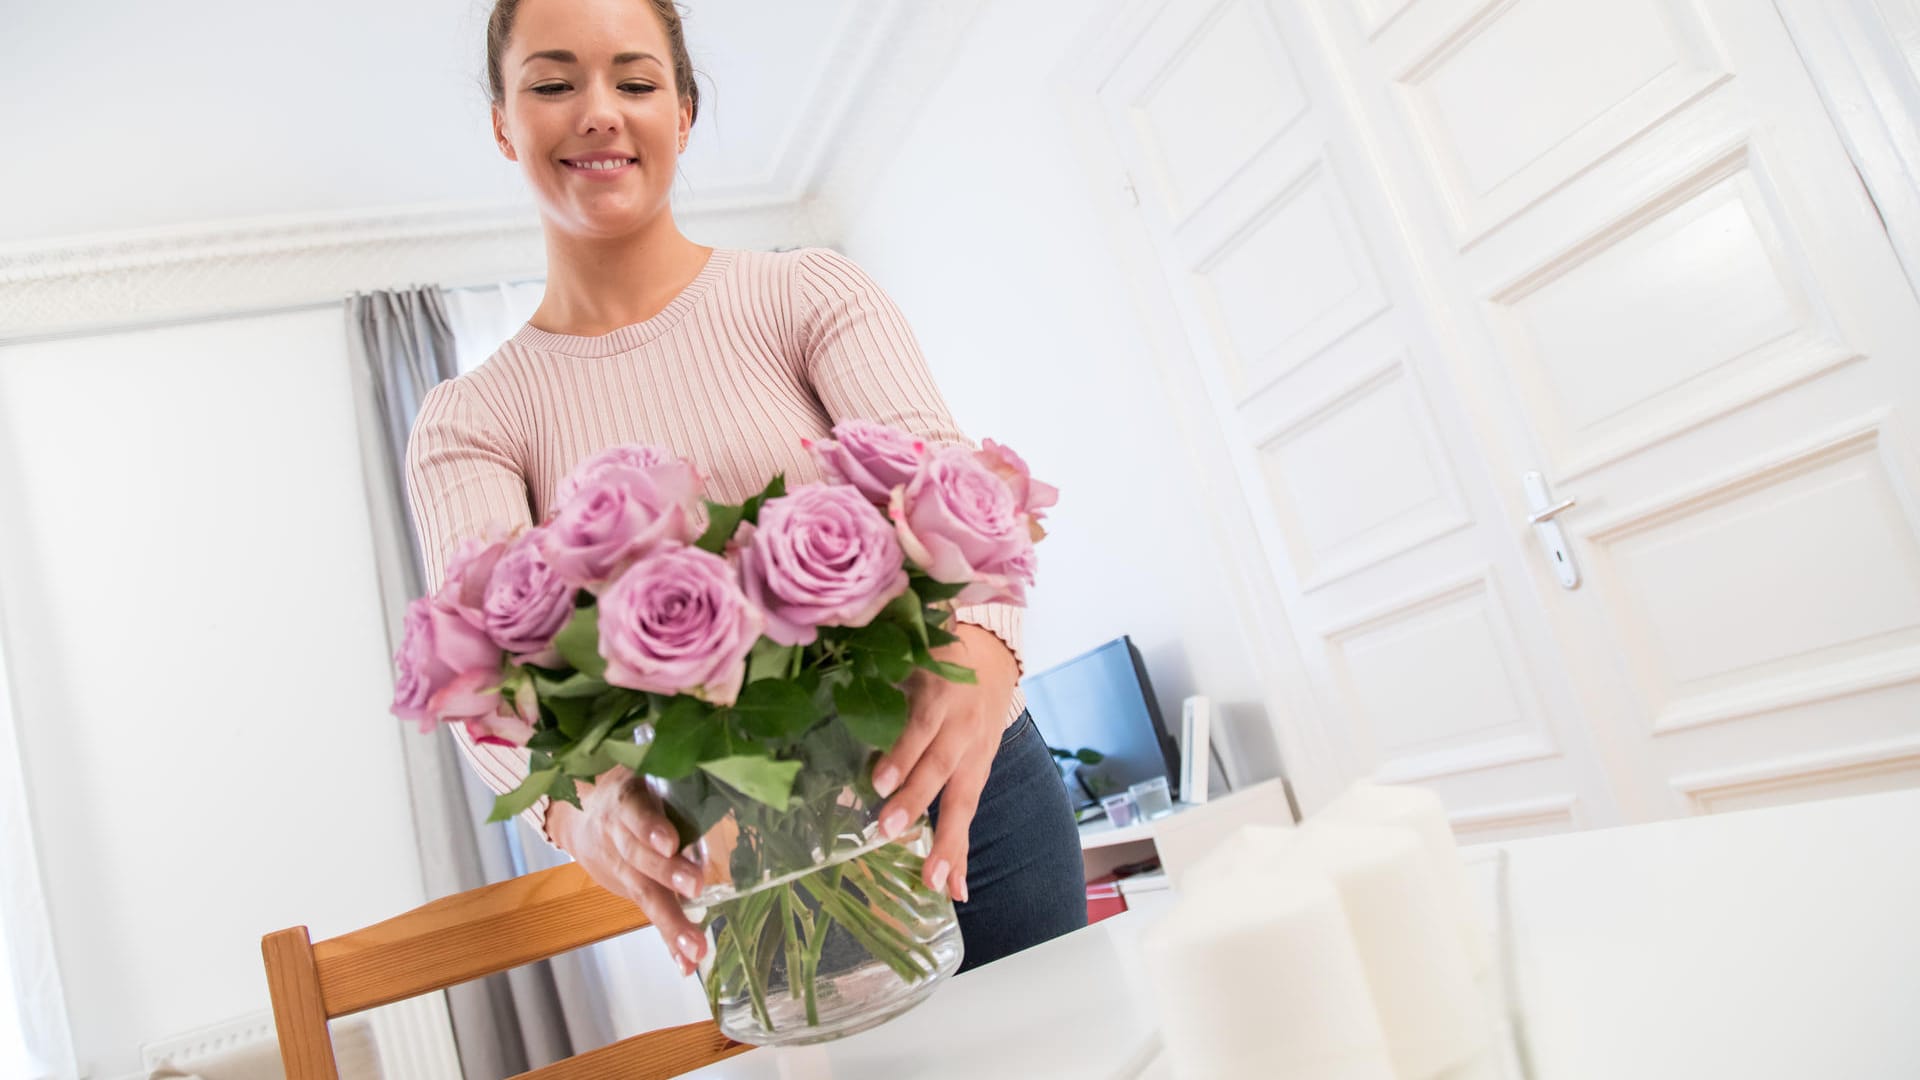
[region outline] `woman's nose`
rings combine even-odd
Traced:
[[[580,134],[595,133],[601,131],[618,131],[618,110],[614,107],[613,90],[597,85],[590,87],[579,99],[583,108],[579,118]]]

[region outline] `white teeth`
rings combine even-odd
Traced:
[[[605,160],[589,162],[568,162],[571,167],[603,171],[620,168],[630,163],[631,159],[620,159],[618,160]]]

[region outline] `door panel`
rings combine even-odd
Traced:
[[[1098,93],[1109,139],[1128,170],[1167,290],[1180,314],[1214,418],[1232,446],[1238,481],[1302,650],[1344,774],[1430,784],[1446,798],[1464,833],[1540,832],[1619,820],[1529,570],[1524,535],[1512,532],[1449,379],[1385,198],[1312,41],[1280,6],[1249,0],[1158,0],[1134,5]],[[1364,6],[1377,28],[1389,28],[1420,6],[1385,2]]]
[[[1573,592],[1549,587],[1551,569],[1536,552],[1529,566],[1609,771],[1635,819],[1713,811],[1914,782],[1920,746],[1920,552],[1913,453],[1920,405],[1920,313],[1884,231],[1772,5],[1764,0],[1418,0],[1383,29],[1349,2],[1320,0],[1313,33],[1341,79],[1351,119],[1399,207],[1402,236],[1448,344],[1446,369],[1469,400],[1475,439],[1501,488],[1509,528],[1527,528],[1518,476],[1539,469],[1558,498],[1578,501],[1557,519],[1587,580]]]

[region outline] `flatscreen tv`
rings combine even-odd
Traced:
[[[1165,775],[1174,797],[1178,798],[1178,745],[1164,723],[1142,657],[1127,636],[1122,636],[1051,668],[1023,678],[1022,684],[1033,720],[1049,746],[1071,751],[1090,748],[1104,756],[1098,765],[1080,765],[1080,782],[1066,785],[1077,810],[1137,782]]]

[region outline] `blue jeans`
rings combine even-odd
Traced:
[[[1024,712],[1005,732],[970,828],[967,882],[970,901],[955,904],[965,949],[962,972],[1087,925],[1087,904],[1078,831],[1067,795],[1052,756],[1028,712]],[[936,824],[939,816],[937,802],[929,813]]]

